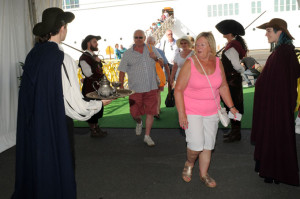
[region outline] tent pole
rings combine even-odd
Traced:
[[[31,29],[32,30],[34,26],[37,22],[36,11],[35,0],[28,0],[28,6],[30,19]],[[32,46],[34,46],[35,40],[35,38],[33,34],[32,36],[32,42],[33,40]]]

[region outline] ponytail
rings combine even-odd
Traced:
[[[249,51],[247,45],[245,41],[241,36],[237,35],[236,34],[235,39],[241,43],[243,49],[247,52]]]

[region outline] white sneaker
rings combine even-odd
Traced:
[[[141,135],[143,126],[142,122],[142,120],[140,124],[138,123],[136,123],[136,131],[135,129],[136,135]]]
[[[152,140],[150,136],[146,135],[145,134],[144,141],[148,146],[155,146],[155,144],[153,140]]]

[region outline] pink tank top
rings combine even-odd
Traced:
[[[205,75],[200,73],[195,66],[192,58],[188,58],[191,62],[191,73],[189,81],[187,86],[184,92],[184,99],[186,114],[189,115],[196,115],[209,116],[217,113],[217,106],[214,99],[209,83]],[[222,82],[222,78],[220,69],[219,64],[219,58],[216,58],[216,65],[215,72],[208,76],[211,83],[214,94],[218,105],[220,104],[220,96],[219,89]]]

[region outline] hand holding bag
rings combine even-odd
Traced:
[[[224,107],[220,107],[222,108],[218,109],[218,115],[221,122],[224,127],[227,127],[229,125],[230,121],[230,120],[227,113],[225,108]]]
[[[230,120],[227,113],[225,108],[220,106],[221,105],[218,105],[212,88],[210,81],[202,65],[196,55],[195,56],[196,58],[202,68],[203,71],[209,83],[212,93],[214,97],[215,102],[218,110],[218,115],[221,122],[224,127],[227,127],[229,125],[230,121]]]
[[[166,107],[174,107],[175,105],[175,104],[174,89],[169,89],[168,95],[167,96],[165,100],[165,103]]]

